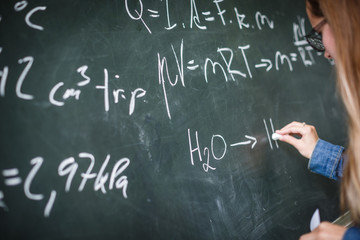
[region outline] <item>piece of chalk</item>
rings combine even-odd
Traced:
[[[273,133],[272,135],[272,139],[274,140],[278,140],[283,136],[277,133]]]

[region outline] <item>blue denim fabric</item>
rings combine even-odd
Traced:
[[[343,240],[359,240],[360,238],[360,228],[356,227],[351,227],[353,228],[350,228],[346,231],[344,235]]]
[[[319,139],[316,145],[311,157],[309,161],[308,167],[310,171],[315,173],[320,174],[331,179],[338,180],[342,177],[344,158],[342,153],[344,152],[344,147],[338,145],[334,145],[321,139]]]
[[[310,159],[308,167],[311,172],[317,173],[329,178],[337,180],[341,179],[342,175],[344,160],[344,149],[342,146],[334,145],[323,140],[319,139],[314,150]],[[347,230],[343,236],[343,240],[360,240],[360,227],[352,227]]]

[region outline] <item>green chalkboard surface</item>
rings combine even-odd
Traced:
[[[342,105],[335,89],[333,64],[309,48],[303,37],[311,28],[306,16],[304,1],[232,0],[68,0],[56,1],[15,0],[0,2],[0,239],[273,239],[295,239],[308,231],[312,214],[318,208],[323,221],[332,221],[339,216],[338,200],[339,184],[309,172],[306,161],[292,146],[269,139],[273,131],[295,120],[315,125],[321,138],[340,145],[346,144],[346,129]]]

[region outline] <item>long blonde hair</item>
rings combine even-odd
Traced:
[[[360,13],[360,0],[307,0],[307,5],[312,14],[319,17],[325,17],[334,35],[336,46],[337,85],[348,114],[348,123],[349,145],[346,152],[347,156],[341,184],[341,206],[344,211],[347,207],[351,212],[353,220],[356,225],[360,225]]]

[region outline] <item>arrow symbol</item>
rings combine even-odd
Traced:
[[[271,60],[267,59],[261,59],[261,62],[263,63],[255,65],[255,68],[267,67],[266,70],[267,71],[268,71],[272,68],[272,64]]]
[[[252,143],[253,140],[253,143],[251,147],[251,149],[253,149],[257,142],[257,139],[254,137],[250,137],[252,136],[245,135],[246,138],[250,140],[236,143],[229,145],[233,147],[234,146],[244,145],[248,145]]]

